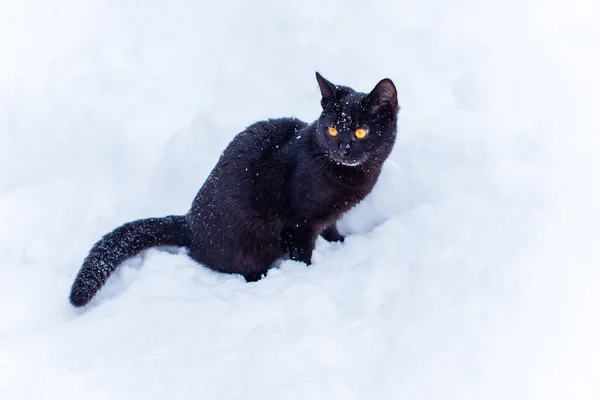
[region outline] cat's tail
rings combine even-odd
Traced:
[[[152,218],[139,220],[122,225],[106,235],[92,247],[73,283],[69,299],[74,306],[81,307],[88,303],[92,298],[105,283],[110,275],[122,262],[146,249],[157,246],[174,246],[189,247],[191,235],[185,216],[168,216],[163,218]]]

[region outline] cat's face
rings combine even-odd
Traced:
[[[317,122],[317,143],[330,159],[337,164],[355,168],[376,164],[381,165],[391,151],[396,138],[396,121],[399,108],[397,100],[397,95],[395,87],[391,80],[385,79],[379,82],[370,94],[356,92],[348,87],[334,85],[317,73],[317,79],[321,90],[323,111]]]

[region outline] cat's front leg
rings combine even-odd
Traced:
[[[283,238],[289,257],[293,260],[303,262],[308,265],[311,265],[312,252],[313,252],[317,236],[312,227],[306,226],[295,225],[284,230],[283,234]]]
[[[340,234],[337,228],[335,223],[333,223],[333,224],[325,228],[321,234],[321,235],[326,241],[331,242],[344,242],[344,236]]]

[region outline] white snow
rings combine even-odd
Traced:
[[[549,1],[316,1],[278,2],[229,0],[217,1],[4,0],[0,10],[0,399],[17,399],[596,399],[600,398],[600,188],[600,80],[598,6],[595,0]],[[229,140],[246,125],[266,117],[293,116],[312,121],[320,111],[315,69],[332,81],[368,92],[383,76],[393,79],[400,93],[399,141],[373,194],[339,224],[348,237],[343,245],[319,241],[311,268],[288,260],[258,283],[246,284],[241,277],[212,273],[183,255],[153,249],[125,264],[88,309],[73,310],[66,298],[84,255],[98,238],[126,220],[184,212]]]

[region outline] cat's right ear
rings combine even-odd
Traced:
[[[399,110],[399,107],[397,97],[397,92],[395,86],[391,80],[386,78],[379,82],[376,86],[368,95],[365,100],[371,111],[375,113],[390,111],[396,114]]]
[[[318,72],[316,72],[316,78],[318,82],[322,97],[321,104],[324,110],[333,104],[336,99],[336,86],[332,83],[327,80]]]

